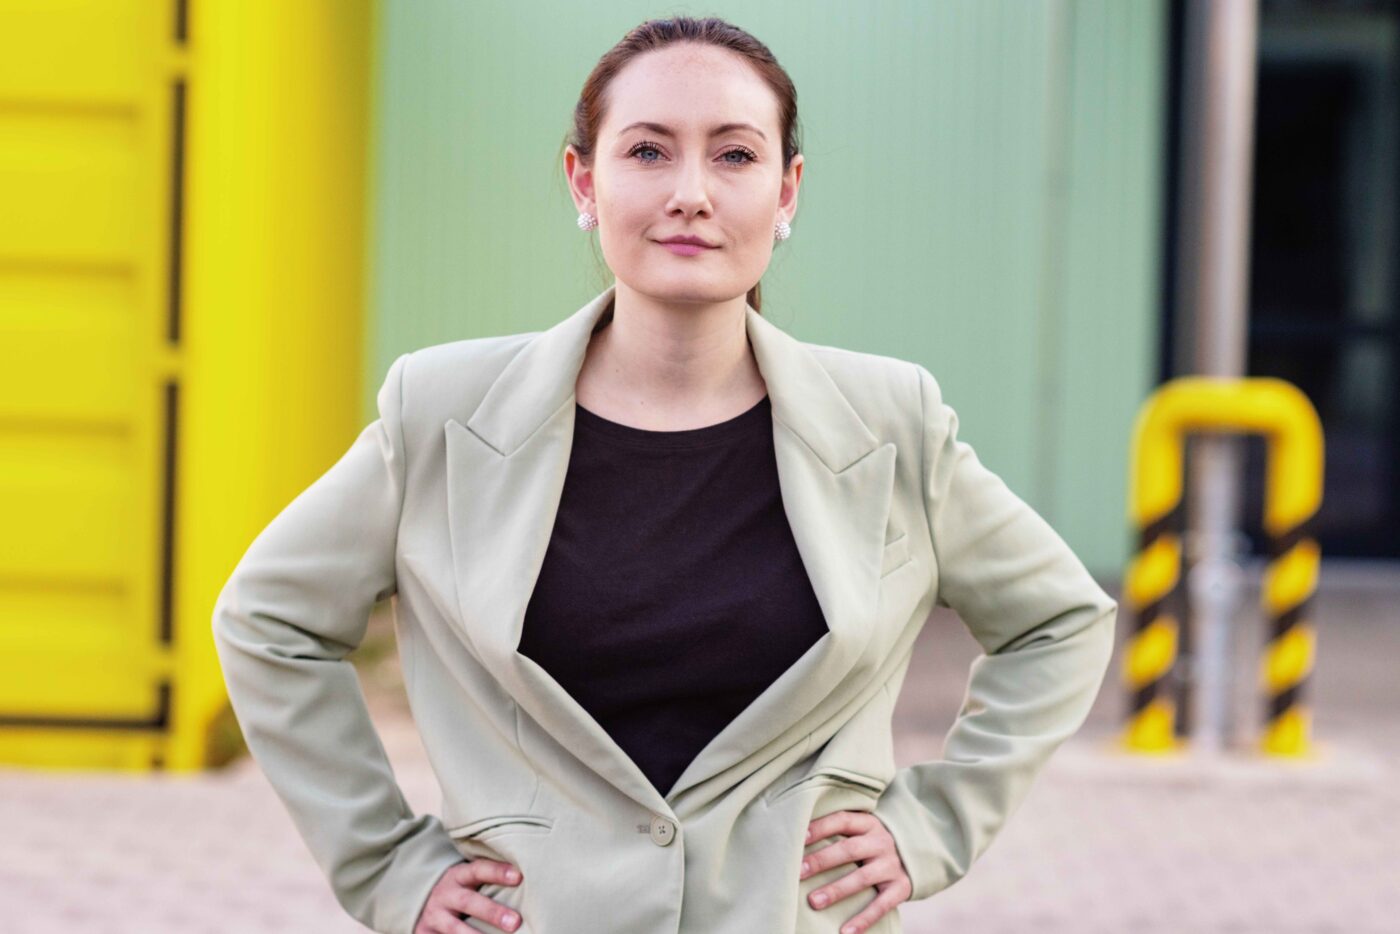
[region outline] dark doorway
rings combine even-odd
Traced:
[[[1262,1],[1260,9],[1256,128],[1249,281],[1248,375],[1287,379],[1306,393],[1321,416],[1325,438],[1325,482],[1322,506],[1312,525],[1324,557],[1400,558],[1400,2]],[[1268,553],[1262,526],[1265,446],[1253,437],[1245,446],[1245,529],[1255,556]],[[1169,204],[1175,205],[1178,173],[1175,156],[1180,124],[1180,79],[1184,2],[1172,3],[1172,128]],[[1175,300],[1169,285],[1163,334],[1162,379],[1172,377]],[[1174,274],[1175,210],[1168,213],[1168,272]]]

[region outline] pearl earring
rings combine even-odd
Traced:
[[[785,240],[790,237],[791,233],[790,225],[785,221],[779,221],[775,224],[774,233],[775,239],[779,241]]]
[[[585,232],[598,227],[598,220],[590,213],[585,211],[579,214],[578,219],[578,227]]]

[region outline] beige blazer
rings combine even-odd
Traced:
[[[1110,664],[1117,607],[1052,528],[956,438],[957,419],[928,370],[910,361],[801,342],[748,307],[746,331],[770,397],[782,502],[829,631],[704,748],[665,795],[542,667],[517,652],[525,609],[548,544],[570,454],[577,378],[591,331],[611,302],[615,284],[548,330],[429,346],[395,359],[378,394],[379,414],[338,461],[285,508],[253,541],[217,597],[212,628],[232,704],[250,747],[346,911],[374,931],[410,934],[431,887],[450,864],[479,855],[519,865],[523,883],[483,886],[484,894],[520,910],[523,933],[832,934],[876,895],[874,887],[819,911],[806,902],[810,891],[856,868],[849,863],[799,881],[800,858],[839,837],[803,843],[808,821],[835,810],[871,810],[889,827],[919,900],[957,882],[988,847],[1053,751],[1082,725]],[[974,660],[960,716],[946,737],[944,758],[895,769],[891,720],[915,639],[935,604],[954,608],[986,653]],[[442,792],[441,815],[412,813],[397,785],[347,654],[361,642],[372,605],[392,595],[407,696]],[[897,910],[870,929],[877,934],[902,931]],[[658,666],[685,666],[681,652],[656,657]]]

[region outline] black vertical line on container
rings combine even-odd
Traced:
[[[180,339],[180,315],[182,300],[182,246],[183,242],[185,123],[186,88],[184,79],[179,79],[173,85],[171,159],[169,237],[169,274],[167,338],[172,345],[178,344]]]
[[[176,42],[182,45],[186,44],[188,40],[188,5],[187,0],[176,0],[175,5],[174,30],[174,38]]]
[[[164,399],[164,446],[162,520],[161,543],[160,642],[166,646],[173,642],[174,602],[173,598],[174,578],[176,479],[178,440],[177,436],[179,389],[176,380],[166,380]]]

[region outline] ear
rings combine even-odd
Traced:
[[[584,166],[575,148],[569,144],[564,153],[564,170],[576,208],[581,212],[586,211],[597,216],[593,169]]]
[[[778,219],[785,220],[790,223],[795,215],[797,204],[797,198],[803,170],[804,157],[799,153],[794,155],[793,159],[783,176],[778,207]]]

